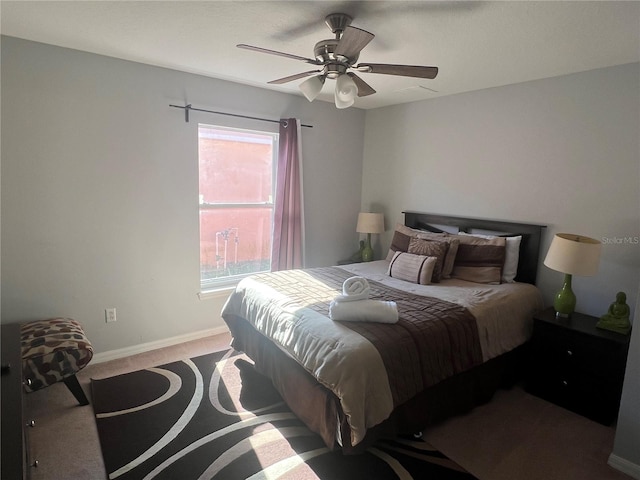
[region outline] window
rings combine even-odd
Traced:
[[[199,198],[200,220],[200,255],[201,289],[206,290],[231,283],[246,275],[270,270],[272,236],[273,206],[278,139],[278,133],[254,131],[199,124]]]

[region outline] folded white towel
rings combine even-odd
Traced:
[[[369,300],[362,300],[354,302],[340,302],[333,300],[330,305],[329,312],[330,318],[335,321],[355,321],[385,323],[396,323],[399,319],[396,302],[391,301]]]
[[[364,300],[369,298],[370,294],[370,287],[366,278],[358,276],[354,276],[347,279],[343,282],[343,295],[338,295],[335,299],[336,302],[346,302]]]

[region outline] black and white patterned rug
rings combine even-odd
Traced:
[[[338,451],[329,452],[319,436],[308,430],[285,405],[268,380],[256,373],[243,354],[229,350],[100,380],[92,380],[93,405],[105,464],[110,479],[172,479],[189,480],[212,479],[319,479],[323,480],[358,479],[433,479],[437,480],[460,479],[471,480],[475,478],[450,459],[422,440],[399,438],[392,441],[380,441],[363,454],[346,456]]]

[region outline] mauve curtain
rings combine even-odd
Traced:
[[[276,180],[276,192],[274,208],[274,226],[271,265],[272,271],[300,268],[304,267],[304,231],[301,146],[300,142],[301,132],[299,120],[294,118],[280,120],[278,160]]]

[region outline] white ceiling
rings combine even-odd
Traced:
[[[534,1],[365,1],[359,2],[313,1],[1,1],[1,34],[184,71],[300,95],[297,87],[301,80],[282,85],[266,85],[270,80],[314,69],[305,62],[238,49],[235,44],[244,43],[311,58],[316,41],[333,37],[323,18],[334,11],[353,15],[353,25],[377,35],[361,53],[359,62],[427,65],[440,67],[437,78],[430,80],[364,73],[360,75],[379,93],[356,100],[356,108],[373,108],[640,61],[640,2]],[[333,81],[327,80],[319,100],[332,101]]]

